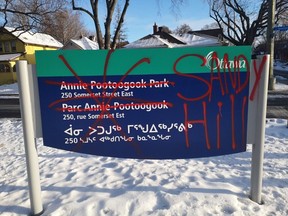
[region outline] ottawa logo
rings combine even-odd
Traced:
[[[206,62],[205,66],[211,70],[211,69],[215,70],[218,68],[222,70],[223,69],[245,69],[246,67],[246,61],[243,59],[238,59],[240,58],[231,60],[232,59],[226,60],[224,60],[224,58],[219,59],[217,55],[218,54],[214,55],[215,51],[212,51],[208,53],[205,58],[206,58]]]

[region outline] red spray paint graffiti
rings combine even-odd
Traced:
[[[222,128],[227,119],[223,119],[223,112],[227,112],[229,106],[231,133],[231,147],[234,151],[240,143],[236,143],[236,134],[241,133],[242,137],[242,145],[245,144],[246,119],[245,121],[247,102],[247,97],[241,98],[241,105],[235,103],[241,97],[236,96],[242,93],[249,83],[250,69],[250,65],[248,59],[243,55],[235,56],[233,62],[234,67],[231,67],[228,54],[225,54],[220,62],[218,54],[214,52],[210,61],[210,79],[205,79],[200,76],[190,73],[179,71],[178,66],[181,62],[190,58],[198,58],[201,62],[201,67],[207,67],[208,62],[205,56],[194,54],[186,54],[176,59],[173,65],[173,70],[176,75],[183,78],[201,83],[204,87],[198,96],[190,96],[185,92],[174,92],[183,102],[183,115],[185,128],[183,134],[185,137],[185,145],[187,149],[194,147],[191,138],[194,129],[188,125],[202,125],[205,136],[206,149],[210,150],[214,148],[221,149],[221,141],[223,136],[223,132]],[[150,64],[150,58],[142,58],[131,66],[117,82],[110,82],[107,77],[107,72],[109,68],[110,59],[113,55],[114,50],[110,50],[106,56],[103,74],[103,82],[97,84],[85,83],[82,79],[72,67],[64,56],[60,54],[59,58],[79,83],[66,83],[66,85],[77,87],[86,91],[87,95],[83,96],[60,99],[50,103],[49,108],[53,109],[59,112],[100,112],[100,116],[106,115],[111,123],[120,128],[124,127],[115,119],[110,111],[113,109],[131,109],[142,106],[166,106],[171,108],[175,105],[168,101],[152,101],[134,97],[117,97],[117,100],[128,101],[132,103],[125,103],[111,104],[112,100],[115,99],[115,93],[122,87],[135,88],[136,84],[127,82],[125,84],[125,79],[138,67],[144,64]],[[217,112],[214,117],[207,114],[207,110],[211,108],[211,103],[215,91],[218,91],[224,97],[229,97],[229,104],[219,100],[217,103]],[[250,100],[254,100],[256,92],[266,59],[263,58],[262,62],[259,68],[253,64],[256,77],[250,97]],[[88,99],[94,99],[95,108],[87,109],[82,107],[62,105],[70,101]],[[139,83],[137,87],[150,87],[154,85],[163,85],[174,86],[178,83],[167,81],[161,81],[157,83]],[[190,117],[193,112],[194,104],[201,104],[202,110],[201,110],[203,118],[198,119]],[[215,124],[217,146],[211,145],[209,125]],[[138,155],[141,155],[141,149],[136,140],[130,140],[130,144]],[[246,66],[246,79],[240,78],[240,62],[244,62]],[[92,85],[98,85],[99,88],[103,89],[103,95],[95,95],[91,89]],[[92,128],[102,124],[103,118],[98,118],[91,126]],[[64,83],[49,81],[45,81],[49,85],[61,86]],[[235,116],[240,114],[234,112],[240,108],[241,122],[235,121]],[[127,139],[129,137],[123,129],[117,131]],[[241,131],[236,130],[237,125],[241,125]],[[91,131],[89,129],[83,138],[87,137]],[[78,143],[77,148],[81,148],[81,143]],[[107,89],[113,91],[106,94]],[[62,103],[61,107],[56,106]]]

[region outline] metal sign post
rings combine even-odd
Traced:
[[[38,64],[37,73],[39,84],[38,88],[35,80],[29,71],[26,61],[18,61],[17,66],[17,71],[24,139],[31,208],[32,215],[40,215],[44,212],[41,197],[41,191],[38,158],[35,142],[35,137],[42,137],[42,125],[43,129],[44,144],[46,138],[50,147],[98,155],[131,158],[138,158],[138,149],[142,150],[149,159],[184,158],[211,156],[234,153],[245,151],[247,142],[253,144],[251,176],[251,200],[261,204],[266,111],[267,102],[269,55],[261,56],[256,60],[252,60],[249,93],[248,88],[249,74],[246,65],[250,55],[249,48],[240,48],[236,54],[231,53],[232,57],[237,57],[242,62],[234,67],[235,61],[229,61],[226,49],[214,48],[214,57],[209,58],[208,49],[202,49],[199,55],[191,54],[191,50],[166,50],[167,59],[170,58],[170,64],[157,62],[157,57],[165,51],[160,49],[150,53],[134,50],[123,52],[133,52],[137,58],[132,64],[116,64],[123,51],[113,53],[97,52],[81,53],[90,68],[84,68],[73,61],[74,53],[50,52],[39,54],[40,63],[51,62],[50,54],[54,57],[56,70],[51,67],[50,71]],[[192,81],[198,81],[197,87],[206,93],[207,101],[198,95],[191,95]],[[206,133],[206,139],[199,135],[199,145],[190,145],[189,138],[194,137],[187,130],[197,129],[193,134]],[[94,59],[101,59],[104,70],[103,74],[84,74],[95,70]],[[183,72],[190,65],[201,65],[196,71]],[[140,112],[143,117],[144,127],[133,121],[138,118]],[[195,58],[198,62],[182,66],[179,62],[191,63],[191,59],[186,60],[187,56]],[[39,101],[37,91],[39,87],[41,105],[43,122],[41,124]],[[196,127],[199,122],[205,126],[207,122],[213,122],[208,126],[215,130],[209,130],[205,127]],[[221,61],[225,68],[229,62],[231,68],[220,73]],[[127,68],[127,72],[123,74],[119,72],[117,65]],[[200,116],[190,114],[196,107],[200,109]],[[213,61],[219,62],[218,67],[219,71],[214,72]],[[165,68],[164,73],[154,74],[157,68]],[[113,62],[109,67],[103,63],[105,59]],[[213,63],[209,64],[198,64],[201,59]],[[174,117],[180,115],[185,119],[184,123]],[[111,70],[112,76],[106,76],[107,68]],[[229,81],[228,85],[222,85],[221,79]],[[223,125],[222,117],[229,120],[227,124]],[[135,143],[128,139],[127,135],[136,139]],[[179,142],[179,136],[182,140],[182,145],[173,145]],[[147,149],[149,142],[154,144],[151,149]],[[183,129],[179,128],[178,122],[183,123]],[[231,135],[227,134],[228,127],[223,127],[228,124]],[[249,107],[247,129],[247,104]],[[142,126],[141,132],[134,128]],[[133,76],[127,76],[134,69]],[[241,100],[235,100],[235,93]],[[250,96],[249,105],[247,103],[248,94]],[[190,96],[191,101],[182,95]],[[144,64],[138,70],[137,65]],[[195,127],[188,127],[191,122]],[[178,151],[175,156],[174,146]],[[156,89],[158,97],[154,98]],[[123,104],[119,103],[124,100],[128,100]],[[116,137],[124,138],[117,141]],[[168,144],[171,149],[166,151]],[[171,59],[171,53],[176,57]],[[35,84],[37,89],[32,90]],[[248,129],[247,140],[245,135]],[[211,83],[204,81],[210,79]],[[170,108],[169,103],[174,104]],[[172,128],[177,124],[178,128]],[[114,142],[118,142],[117,148]],[[189,90],[185,88],[188,84]],[[151,116],[152,111],[156,113]],[[146,56],[152,59],[144,58]]]
[[[40,215],[44,212],[41,197],[40,176],[39,171],[38,156],[35,142],[33,116],[32,100],[30,92],[31,84],[29,81],[29,74],[28,70],[27,61],[22,60],[17,62],[17,75],[19,88],[20,102],[22,120],[24,141],[26,158],[26,162],[28,179],[30,200],[32,215]]]
[[[267,102],[267,97],[269,70],[268,71],[269,65],[269,61],[264,59],[269,59],[269,55],[265,56],[259,56],[259,58],[253,61],[252,67],[253,67],[252,71],[252,75],[256,74],[257,80],[259,81],[259,85],[257,91],[256,96],[253,101],[249,101],[249,107],[251,104],[254,109],[254,114],[256,115],[255,119],[254,130],[254,136],[252,140],[253,147],[252,148],[252,156],[251,179],[251,192],[250,190],[251,200],[252,200],[262,205],[261,195],[262,187],[263,165],[264,153],[265,131],[266,112]],[[254,64],[259,71],[255,71]]]

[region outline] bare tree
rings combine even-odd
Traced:
[[[78,37],[82,34],[86,36],[87,32],[80,20],[80,14],[73,11],[66,7],[70,5],[64,0],[57,0],[59,1],[51,0],[6,0],[0,5],[1,11],[2,27],[8,25],[15,28],[15,30],[38,32],[49,34],[62,43],[66,43],[69,39]]]
[[[172,29],[171,31],[168,26],[162,25],[163,26],[159,26],[159,31],[167,33],[172,33]]]
[[[42,25],[36,30],[39,32],[45,33],[50,35],[52,36],[59,41],[64,44],[71,39],[79,38],[81,36],[87,36],[88,34],[88,30],[86,30],[83,24],[80,19],[80,14],[76,12],[67,9],[56,12],[55,14],[47,14],[43,20]]]
[[[192,28],[187,24],[183,24],[179,26],[177,26],[177,28],[172,32],[179,35],[182,35],[189,32],[190,31],[192,31]]]
[[[177,19],[180,15],[181,17],[181,6],[185,5],[186,4],[188,3],[186,2],[190,0],[170,0],[170,9],[172,13],[173,14],[174,14]],[[156,0],[159,1],[161,0]],[[166,0],[165,1],[166,3]]]
[[[72,0],[72,4],[73,10],[77,10],[83,12],[87,14],[93,19],[95,27],[97,37],[97,41],[100,49],[106,49],[115,48],[116,46],[117,38],[119,38],[119,36],[122,24],[124,22],[124,18],[130,2],[130,0],[122,0],[125,2],[123,3],[119,2],[120,5],[121,3],[121,15],[113,36],[111,37],[111,24],[116,6],[118,2],[118,0],[105,0],[106,16],[104,24],[104,31],[105,29],[104,39],[102,32],[100,23],[99,10],[99,0],[90,0],[90,9],[84,8],[86,7],[80,5],[80,1]],[[112,47],[111,44],[111,39],[112,38],[113,38],[112,43]],[[82,4],[86,2],[81,0]]]
[[[127,30],[124,25],[125,23],[124,21],[122,22],[120,27],[119,34],[117,35],[115,34],[117,30],[118,24],[121,18],[121,8],[119,4],[118,4],[116,8],[116,12],[114,22],[114,29],[113,33],[114,37],[116,36],[118,37],[114,40],[113,39],[111,40],[116,44],[112,43],[111,48],[113,49],[123,47],[121,46],[126,45],[128,42],[125,44],[125,41],[127,41],[127,36],[126,32]]]
[[[218,24],[215,22],[213,23],[204,25],[201,30],[203,30],[214,29],[219,28]]]
[[[223,38],[227,40],[236,45],[251,45],[255,38],[263,34],[267,27],[268,15],[268,0],[264,0],[255,2],[253,2],[253,5],[259,5],[259,8],[254,8],[248,0],[208,0],[211,10],[210,17],[216,21],[219,27],[223,32]],[[288,9],[288,0],[276,0],[276,15],[275,19],[276,23],[277,23],[282,14]]]
[[[47,14],[51,14],[55,13],[60,10],[63,6],[66,0],[53,1],[55,0],[2,0],[0,4],[0,27],[4,27],[8,25],[15,28],[15,30],[24,30],[22,31],[35,30],[40,26],[43,19]],[[12,22],[17,16],[18,18],[18,22]]]
[[[275,31],[275,40],[277,41],[284,40],[288,40],[288,31]],[[281,15],[283,16],[280,16],[278,24],[280,26],[288,26],[288,10]]]

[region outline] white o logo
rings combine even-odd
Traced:
[[[213,68],[214,70],[218,68],[216,67],[220,67],[220,60],[218,58],[214,58],[213,60],[213,55],[214,51],[209,52],[206,56],[206,61],[207,59],[206,64],[206,68],[207,66],[210,70],[212,67],[212,61],[214,61],[213,63],[215,64],[216,61],[216,66]]]

